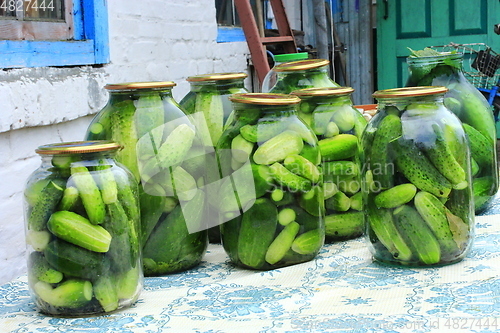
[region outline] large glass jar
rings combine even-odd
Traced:
[[[444,104],[459,117],[470,140],[473,176],[473,187],[475,203],[475,212],[479,213],[485,210],[498,190],[499,185],[498,174],[498,167],[496,146],[497,144],[495,122],[492,110],[484,96],[464,77],[462,70],[463,53],[444,53],[439,55],[418,57],[414,55],[407,58],[410,74],[406,86],[424,86],[428,85],[439,86],[444,86],[449,89],[444,98]]]
[[[276,84],[268,91],[272,93],[279,93],[288,94],[295,90],[318,87],[336,87],[340,86],[329,77],[328,68],[330,61],[325,59],[309,59],[305,60],[295,61],[284,63],[273,68],[273,69],[277,74],[277,79]]]
[[[474,207],[471,178],[470,153],[465,132],[459,119],[443,105],[443,96],[448,90],[444,87],[414,87],[376,91],[373,96],[378,100],[378,112],[368,124],[362,137],[362,144],[364,153],[363,186],[367,224],[366,233],[374,258],[382,262],[396,265],[429,266],[449,264],[459,261],[465,256],[471,245],[474,227]]]
[[[28,178],[24,194],[25,202],[25,225],[27,248],[29,290],[40,312],[53,315],[76,316],[104,313],[127,307],[136,301],[142,288],[143,278],[139,239],[139,210],[137,185],[131,173],[124,167],[116,163],[113,158],[120,146],[112,141],[87,141],[62,143],[40,146],[36,151],[42,158],[41,166]]]
[[[234,119],[223,134],[216,148],[222,173],[224,177],[218,190],[220,215],[222,219],[221,232],[222,243],[232,262],[239,266],[252,269],[265,270],[286,266],[311,260],[316,256],[324,242],[324,208],[322,178],[319,167],[321,159],[315,135],[297,115],[296,109],[300,99],[295,96],[279,94],[249,93],[233,95],[230,99],[233,103]]]
[[[299,52],[297,53],[277,54],[273,56],[274,63],[273,66],[267,74],[262,82],[261,88],[261,92],[265,93],[269,92],[272,87],[276,84],[277,78],[277,74],[274,69],[275,67],[284,63],[295,61],[304,60],[309,58],[309,52]]]
[[[352,106],[351,95],[354,89],[349,87],[333,87],[331,88],[309,88],[295,91],[291,93],[300,97],[301,101],[298,114],[301,119],[312,128],[319,141],[319,146],[322,157],[322,168],[324,184],[324,195],[326,212],[325,223],[326,241],[335,241],[355,238],[362,235],[364,228],[364,218],[361,187],[360,140],[367,122],[361,113]]]
[[[109,99],[107,104],[95,117],[90,124],[86,135],[86,139],[109,139],[117,142],[124,147],[116,155],[116,160],[131,170],[139,187],[141,214],[141,243],[143,247],[143,260],[144,272],[146,276],[158,275],[186,270],[199,264],[205,252],[208,242],[207,232],[202,223],[205,193],[202,187],[205,163],[203,146],[193,125],[172,96],[173,82],[139,82],[137,83],[109,84],[105,87],[109,92]]]
[[[244,73],[214,73],[212,74],[204,74],[188,77],[187,80],[190,84],[190,90],[179,104],[192,119],[200,134],[205,143],[206,174],[205,179],[205,183],[211,183],[219,179],[218,170],[213,148],[217,143],[222,133],[224,128],[230,120],[232,110],[232,106],[228,96],[237,93],[244,93],[248,92],[244,86],[244,80],[248,75]],[[218,225],[208,228],[209,241],[212,243],[220,243],[220,234]],[[210,221],[206,221],[207,225],[216,225],[218,220],[216,218],[216,210],[209,205],[214,201],[209,199],[207,202],[209,211],[207,215],[212,217]]]

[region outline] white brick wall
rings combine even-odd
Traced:
[[[110,46],[110,63],[102,67],[87,66],[72,68],[37,68],[15,69],[0,72],[0,182],[1,186],[0,197],[0,284],[25,273],[24,242],[24,227],[22,193],[25,181],[41,162],[34,149],[42,144],[82,139],[88,124],[96,112],[106,103],[107,95],[103,88],[106,83],[134,81],[166,80],[178,83],[172,92],[178,101],[189,91],[189,85],[185,80],[189,75],[217,72],[247,71],[247,61],[248,51],[246,43],[216,43],[217,30],[214,0],[146,0],[140,1],[114,0],[108,2]]]

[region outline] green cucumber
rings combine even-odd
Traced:
[[[283,226],[285,226],[289,224],[294,221],[295,221],[296,215],[295,211],[291,208],[284,208],[278,212],[278,222]]]
[[[396,153],[396,165],[398,170],[412,183],[420,190],[429,192],[439,197],[447,197],[450,193],[452,186],[448,179],[447,179],[431,164],[427,158],[416,146],[412,140],[399,140],[393,141],[391,145]]]
[[[115,203],[118,199],[118,190],[117,186],[112,170],[111,171],[112,166],[105,162],[101,160],[98,165],[96,169],[95,173],[97,180],[97,184],[101,191],[102,200],[104,204],[108,204]]]
[[[231,146],[232,158],[236,160],[237,162],[244,163],[248,161],[249,157],[252,152],[255,144],[247,140],[240,134],[233,138],[231,142]]]
[[[283,163],[286,168],[290,171],[298,175],[308,179],[314,184],[318,182],[321,177],[321,173],[317,167],[317,166],[307,159],[297,154],[293,154],[286,157]]]
[[[347,134],[340,134],[333,137],[320,140],[318,143],[321,155],[324,161],[343,160],[350,158],[354,156],[358,153],[358,139],[355,135]]]
[[[287,128],[288,123],[284,121],[275,120],[277,121],[259,121],[257,124],[253,125],[248,124],[241,127],[240,130],[240,135],[246,140],[253,143],[264,142],[278,135],[283,132]]]
[[[287,130],[268,140],[258,147],[253,156],[254,163],[269,165],[284,160],[288,156],[292,154],[299,154],[304,146],[302,138],[294,131]]]
[[[265,261],[270,264],[273,265],[280,261],[291,247],[294,240],[300,229],[300,225],[296,222],[292,222],[287,224],[283,229],[276,237],[269,246],[265,255]]]
[[[28,268],[29,276],[30,280],[37,281],[41,281],[52,284],[61,282],[64,276],[61,272],[54,269],[50,265],[45,258],[42,253],[38,252],[32,252],[29,257],[28,265],[29,269]]]
[[[408,183],[397,185],[387,190],[381,192],[376,195],[374,201],[377,207],[382,208],[395,208],[399,206],[407,203],[413,199],[417,191],[417,189],[414,184]]]
[[[65,281],[53,289],[51,284],[41,281],[40,281],[35,284],[33,289],[36,295],[42,300],[55,307],[72,308],[79,308],[89,303],[93,295],[93,291],[91,282],[86,280],[72,279]]]
[[[49,231],[61,239],[95,252],[108,252],[111,241],[111,236],[107,230],[100,226],[92,224],[91,222],[84,217],[73,212],[65,211],[59,211],[52,214],[47,224]]]
[[[292,244],[291,249],[295,252],[303,255],[307,255],[317,253],[323,245],[324,243],[325,234],[323,230],[319,229],[314,229],[303,233],[296,237]]]
[[[483,167],[491,165],[493,156],[493,146],[486,136],[473,127],[463,122],[463,127],[467,135],[468,135],[471,153],[471,157],[475,160],[480,167]]]
[[[351,201],[349,197],[341,191],[338,191],[337,193],[325,201],[325,205],[326,209],[335,210],[333,211],[341,212],[345,212],[349,210]]]
[[[372,153],[368,156],[369,164],[369,169],[372,170],[374,183],[375,181],[382,190],[393,187],[394,169],[392,159],[388,151],[389,143],[396,139],[402,135],[402,125],[401,120],[397,115],[389,114],[381,120],[375,133],[370,150]],[[363,147],[366,151],[368,147]]]
[[[67,184],[74,184],[78,190],[87,215],[92,224],[99,224],[103,222],[106,216],[105,207],[101,193],[94,178],[87,168],[81,163],[74,163],[71,169],[71,176]]]
[[[310,180],[300,176],[290,171],[284,166],[280,163],[276,162],[270,166],[270,172],[275,181],[281,185],[287,187],[288,191],[294,192],[301,191],[308,191],[312,188],[312,184]]]
[[[119,302],[116,283],[113,278],[113,277],[108,274],[103,274],[98,277],[95,281],[93,285],[93,292],[95,297],[98,301],[105,312],[110,312],[115,310],[119,307]]]
[[[66,275],[90,279],[100,275],[105,263],[105,255],[101,253],[90,251],[81,247],[59,239],[55,239],[48,244],[44,251],[45,258],[52,267]]]
[[[156,128],[163,126],[164,122],[164,113],[165,113],[162,99],[159,93],[150,92],[147,94],[140,95],[136,103],[136,109],[134,118],[134,122],[136,130],[137,136],[140,139],[145,135],[149,136],[148,133]]]
[[[35,231],[42,231],[46,229],[46,224],[52,213],[56,210],[57,206],[63,195],[66,184],[64,180],[58,179],[53,179],[48,182],[40,193],[28,217],[28,229]]]
[[[278,214],[276,207],[272,202],[264,198],[258,198],[250,209],[243,213],[238,240],[238,257],[240,262],[247,267],[255,269],[260,269],[264,267],[265,263],[265,256],[270,245],[274,239],[277,226]]]
[[[69,186],[64,189],[63,197],[62,195],[62,197],[57,208],[58,210],[67,211],[72,211],[76,205],[79,199],[80,198],[79,193],[77,188],[73,186]]]
[[[403,205],[394,210],[395,221],[396,225],[409,245],[414,249],[416,254],[423,264],[430,265],[439,263],[441,259],[441,253],[440,244],[431,230],[415,208],[408,205]]]
[[[327,237],[333,237],[336,239],[350,238],[359,236],[363,233],[364,221],[364,213],[357,211],[355,212],[349,212],[338,214],[333,214],[325,216],[325,233]]]

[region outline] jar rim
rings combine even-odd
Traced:
[[[172,81],[152,81],[148,82],[129,82],[109,84],[106,84],[104,88],[108,90],[123,90],[142,89],[165,88],[171,88],[177,85]]]
[[[116,142],[108,140],[91,140],[87,141],[79,141],[56,143],[39,146],[35,151],[37,154],[44,155],[74,154],[90,153],[99,152],[112,151],[117,150],[122,148],[122,146]]]
[[[296,61],[288,62],[275,66],[273,70],[277,72],[284,72],[302,70],[312,69],[329,65],[330,61],[326,59],[307,59],[305,60],[300,60]]]
[[[371,95],[376,99],[380,98],[409,97],[413,97],[430,95],[439,94],[445,94],[448,90],[448,88],[441,86],[416,86],[418,87],[413,87],[395,88],[376,91]]]
[[[186,79],[189,82],[194,82],[213,81],[224,80],[239,79],[243,79],[249,76],[246,73],[242,72],[229,72],[227,73],[218,73],[202,74],[198,75],[190,76]]]
[[[299,96],[323,96],[342,95],[346,95],[350,94],[356,90],[351,87],[318,87],[314,88],[309,88],[292,91],[291,94]]]
[[[300,97],[285,94],[269,93],[238,93],[230,96],[229,99],[233,102],[248,104],[269,105],[285,105],[296,104],[300,103]]]

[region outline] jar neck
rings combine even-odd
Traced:
[[[301,96],[301,99],[307,101],[313,102],[319,104],[327,104],[348,105],[352,105],[351,94],[346,94],[348,95],[339,95],[317,96]]]
[[[444,98],[444,94],[435,94],[431,95],[424,96],[404,97],[379,98],[377,98],[379,107],[384,108],[388,106],[394,106],[401,110],[405,109],[408,105],[412,104],[419,105],[428,105],[439,106],[443,105]],[[429,112],[433,112],[435,108],[429,108]]]
[[[113,90],[109,90],[109,97],[110,101],[119,101],[125,99],[136,99],[143,96],[158,95],[163,99],[166,98],[172,98],[172,88],[149,88],[147,89],[133,89]]]
[[[463,55],[459,53],[450,54],[437,56],[421,57],[407,57],[407,63],[410,68],[420,68],[425,66],[432,67],[436,67],[440,65],[445,65],[456,71],[461,71],[463,60]]]
[[[240,88],[238,89],[244,88],[244,79],[232,79],[228,80],[211,80],[194,82],[190,82],[190,90],[194,92],[206,91],[210,91],[217,92],[221,94],[229,94],[229,89]]]
[[[327,74],[327,66],[320,66],[322,67],[311,68],[302,70],[284,71],[278,71],[276,72],[278,76],[283,76],[289,74]]]
[[[242,103],[233,103],[233,108],[236,120],[240,118],[240,117],[256,119],[277,118],[283,118],[288,117],[297,116],[297,104],[287,105],[257,105]]]

